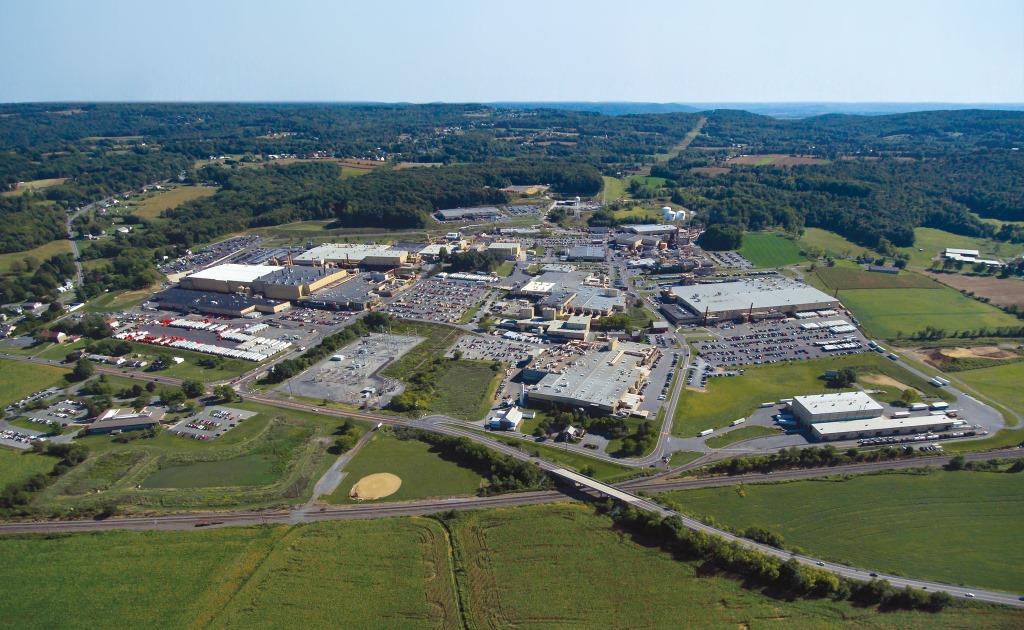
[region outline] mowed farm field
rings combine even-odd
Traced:
[[[19,361],[0,359],[0,407],[4,407],[9,404],[17,401],[28,395],[55,385],[67,385],[63,378],[70,370],[53,366],[36,364]]]
[[[914,288],[941,289],[942,285],[923,275],[914,272],[904,271],[894,274],[871,272],[851,263],[839,263],[831,267],[820,266],[807,275],[808,282],[829,293],[833,293],[837,290],[858,289],[901,289]]]
[[[365,476],[380,473],[394,474],[401,479],[401,485],[395,494],[376,500],[381,501],[407,500],[445,496],[472,495],[486,482],[477,472],[443,459],[431,450],[431,446],[417,439],[401,440],[384,433],[377,433],[354,457],[344,468],[345,476],[335,492],[326,498],[329,503],[345,503],[358,502],[348,497],[352,486]]]
[[[927,273],[930,277],[941,283],[958,290],[968,291],[979,297],[988,299],[991,303],[1001,306],[1015,306],[1024,309],[1024,280],[1017,278],[1001,278],[989,276],[973,276],[951,273]]]
[[[935,289],[922,289],[916,288],[896,290],[859,289],[840,291],[839,300],[858,317],[868,334],[884,338],[894,338],[901,333],[905,336],[924,329],[929,326],[949,332],[985,328],[1020,327],[1020,320],[993,307],[967,297],[948,287]]]
[[[828,600],[785,601],[743,588],[739,581],[724,576],[702,574],[697,563],[679,561],[614,529],[610,520],[581,503],[460,513],[446,524],[421,517],[179,532],[111,532],[48,537],[20,537],[5,539],[7,589],[0,613],[23,628],[142,626],[177,627],[395,627],[407,628],[576,627],[794,628],[853,627],[946,628],[1010,628],[1024,623],[1024,613],[1010,609],[967,605],[938,613],[884,612]],[[615,587],[606,579],[573,579],[578,575],[621,576],[625,587]]]
[[[1024,586],[1024,539],[1020,535],[1019,524],[1024,517],[1024,480],[1020,473],[954,472],[935,471],[927,474],[888,474],[856,476],[845,480],[814,480],[765,485],[757,484],[676,492],[669,495],[671,502],[687,513],[699,517],[712,517],[718,522],[737,530],[759,525],[784,536],[786,547],[798,547],[815,556],[903,575],[973,586],[981,586],[1016,592]]]
[[[756,266],[768,268],[786,266],[798,263],[804,260],[799,244],[794,240],[776,232],[744,233],[741,249],[738,252]]]
[[[774,166],[783,167],[827,164],[828,160],[823,159],[811,156],[803,156],[780,154],[762,154],[758,155],[743,155],[730,158],[725,163],[730,166]]]
[[[211,196],[218,190],[212,187],[189,185],[183,185],[163,190],[149,193],[130,210],[132,214],[149,219],[159,218],[162,212],[176,207],[186,202]]]
[[[859,245],[835,233],[824,229],[808,227],[804,229],[800,242],[806,247],[811,247],[819,249],[825,254],[832,257],[846,257],[856,255],[869,249]]]

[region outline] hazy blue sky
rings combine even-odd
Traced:
[[[73,100],[296,100],[463,101],[532,100],[697,102],[746,101],[1024,102],[1024,0],[649,0],[356,1],[268,0],[4,0],[0,9],[0,101]]]

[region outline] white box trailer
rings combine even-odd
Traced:
[[[713,433],[714,429],[707,429],[698,433],[699,438],[700,437],[704,437],[709,435]]]
[[[949,407],[949,403],[943,401],[941,402],[935,402],[930,404],[930,409],[935,410],[943,410]]]
[[[892,414],[891,418],[905,418],[910,416],[910,412],[908,411],[897,411],[893,413]]]
[[[731,422],[731,426],[737,426],[742,424],[746,422],[746,418],[740,418]]]
[[[914,403],[910,405],[910,411],[919,411],[927,409],[928,405],[924,403]]]

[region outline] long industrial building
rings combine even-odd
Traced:
[[[901,435],[945,431],[954,426],[959,421],[943,416],[923,416],[900,418],[880,417],[831,422],[819,422],[811,425],[813,436],[822,441],[842,441],[896,435]]]
[[[832,422],[876,417],[882,414],[884,407],[861,391],[799,396],[794,397],[791,406],[795,418],[804,425],[809,425],[813,423]]]
[[[362,266],[380,268],[394,268],[405,264],[409,258],[409,251],[392,249],[389,245],[381,244],[341,243],[343,244],[322,244],[294,257],[294,263],[305,265],[336,265],[346,267]]]
[[[745,279],[719,283],[689,285],[672,287],[669,291],[674,300],[708,321],[733,319],[747,316],[755,318],[779,314],[789,314],[797,311],[835,308],[840,304],[837,299],[815,288],[800,282],[777,276],[764,278]]]
[[[656,355],[657,350],[648,345],[630,342],[619,342],[613,339],[602,350],[585,354],[563,373],[550,373],[544,376],[528,394],[530,401],[546,401],[566,406],[583,408],[586,412],[609,414],[621,409],[635,409],[641,400],[638,392],[649,375],[650,366]]]

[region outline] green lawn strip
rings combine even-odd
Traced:
[[[686,465],[704,455],[704,453],[692,451],[677,451],[672,453],[669,464],[672,467],[676,467]]]
[[[21,361],[0,359],[0,409],[29,395],[52,386],[64,386],[68,384],[64,377],[71,372],[67,369],[48,365],[43,365]]]
[[[1024,445],[1024,429],[1002,429],[993,434],[977,440],[961,440],[943,443],[944,451],[948,453],[958,453],[977,452],[997,449],[1012,448]]]
[[[776,232],[751,232],[743,235],[743,241],[739,253],[756,266],[766,268],[780,267],[795,264],[804,260],[799,244],[793,239]]]
[[[346,474],[341,484],[326,500],[331,503],[361,502],[348,498],[352,487],[365,476],[377,473],[391,473],[403,480],[398,491],[377,501],[395,501],[474,494],[486,481],[479,473],[442,458],[427,443],[414,439],[402,440],[383,432],[375,435],[344,468]]]
[[[746,416],[762,403],[800,395],[841,391],[829,388],[827,383],[819,377],[826,371],[850,367],[858,370],[860,374],[883,374],[922,391],[928,396],[951,399],[949,394],[901,368],[882,356],[873,352],[846,356],[764,366],[747,366],[742,376],[709,379],[706,392],[683,389],[672,430],[675,436],[691,437],[706,429],[724,427],[734,420]],[[878,386],[868,385],[872,389]]]
[[[783,535],[786,545],[836,561],[917,578],[1015,591],[1024,583],[1024,543],[1017,534],[1019,522],[1024,515],[1024,487],[1020,474],[936,471],[926,474],[876,474],[842,479],[803,481],[766,485],[758,484],[668,493],[666,497],[687,513],[700,518],[708,516],[737,531],[754,525]]]
[[[445,362],[435,385],[437,395],[428,404],[428,411],[468,420],[476,420],[484,418],[492,406],[495,391],[504,374],[504,364],[500,370],[493,370],[490,362],[463,360]]]
[[[990,305],[979,302],[963,295],[953,289],[944,287],[936,289],[909,288],[896,291],[881,291],[873,289],[853,289],[840,291],[838,298],[858,319],[869,335],[884,338],[894,338],[900,335],[908,336],[929,326],[951,333],[955,331],[1005,327],[1019,327],[1020,321]]]
[[[779,435],[779,430],[768,427],[760,426],[747,426],[707,439],[704,443],[711,448],[721,448],[725,446],[746,440],[773,435]]]
[[[57,460],[54,458],[26,451],[8,448],[0,448],[0,487],[23,481],[34,474],[46,474],[50,472]]]
[[[83,309],[85,312],[100,313],[107,313],[123,311],[136,306],[146,300],[152,293],[155,287],[151,287],[143,289],[119,292],[111,292],[105,293],[87,302]]]

